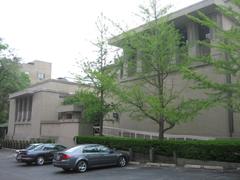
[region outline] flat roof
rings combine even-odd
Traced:
[[[204,13],[208,13],[216,12],[215,6],[216,7],[219,5],[223,5],[230,0],[204,0],[176,11],[166,15],[164,17],[168,16],[168,20],[171,21],[176,21],[179,19],[183,18],[187,19],[186,15],[190,15],[189,14],[193,15],[199,11],[201,11]],[[108,40],[110,45],[119,46],[119,42],[124,39],[125,35],[124,33],[121,34],[116,36]],[[148,24],[150,23],[146,23],[130,30],[127,32],[131,31],[140,32],[145,30],[149,28]]]

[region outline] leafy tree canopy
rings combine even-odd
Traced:
[[[9,54],[8,51],[8,45],[4,44],[2,40],[0,38],[0,123],[6,122],[8,119],[8,108],[9,104],[8,100],[9,94],[23,89],[27,87],[30,83],[29,77],[23,72],[20,69],[19,58],[18,58],[13,54]]]

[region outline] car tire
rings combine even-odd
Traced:
[[[120,167],[125,167],[127,164],[127,160],[125,156],[120,156],[118,160],[118,164],[116,164]]]
[[[76,171],[82,173],[86,172],[88,167],[87,162],[83,160],[81,160],[77,163],[76,167]]]
[[[36,163],[39,167],[40,166],[44,165],[45,159],[44,161],[44,157],[40,156],[38,157],[37,158]]]

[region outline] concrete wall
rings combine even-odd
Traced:
[[[67,146],[73,146],[74,144],[73,137],[79,134],[86,135],[92,135],[93,132],[92,125],[85,122],[79,123],[79,119],[64,119],[58,120],[58,115],[59,107],[61,107],[65,95],[70,94],[74,94],[78,89],[79,91],[79,86],[75,83],[70,82],[61,80],[46,80],[46,81],[38,83],[22,91],[17,92],[10,95],[9,127],[7,138],[11,139],[24,140],[43,138],[52,138],[56,139],[56,142]],[[16,101],[15,99],[20,97],[24,97],[27,96],[32,96],[32,108],[31,117],[30,121],[19,120],[15,122]],[[80,89],[89,89],[89,86],[81,86]],[[81,110],[76,108],[71,111]]]
[[[71,123],[68,119],[68,122],[64,121],[66,122],[60,121],[62,122],[57,121],[47,122],[41,122],[41,137],[45,137],[47,138],[49,137],[54,138],[56,139],[56,143],[59,143],[69,147],[76,145],[73,138],[78,135],[92,135],[92,125],[79,122],[79,120],[71,120]]]
[[[33,84],[49,79],[51,79],[51,63],[46,62],[42,61],[35,60],[35,61],[27,63],[22,64],[22,71],[29,75],[31,82],[31,84]],[[38,74],[40,73],[44,74],[44,79],[39,79]]]
[[[230,137],[229,126],[227,110],[222,107],[216,107],[209,110],[202,111],[193,121],[187,122],[182,122],[181,124],[177,124],[174,128],[167,132],[167,134],[176,135],[190,135],[210,137]],[[119,122],[115,121],[115,122],[112,121],[104,122],[104,126],[116,128],[125,129],[136,131],[143,131],[157,133],[158,129],[158,125],[153,121],[146,118],[142,120],[137,120],[130,116],[130,113],[120,113],[120,118]],[[182,94],[178,98],[204,98],[206,92],[199,90],[193,90],[190,88],[194,83],[190,81],[183,80],[180,74],[176,73],[170,73],[166,81],[166,87],[170,88],[173,83],[174,87],[174,91]],[[210,66],[205,66],[198,63],[198,67],[194,70],[209,77],[209,79],[216,81],[214,82],[225,83],[226,81],[226,77],[215,72],[215,70]],[[210,17],[226,30],[230,29],[234,25],[229,19],[225,17],[220,14],[214,12]],[[125,63],[123,71],[124,76],[120,81],[121,84],[126,87],[131,87],[132,84],[137,83],[137,80],[132,77],[127,77],[126,71],[127,63]],[[235,113],[234,128],[235,126],[234,136],[239,138],[240,132],[240,128],[239,115]],[[191,33],[190,40],[196,38],[197,30],[193,28],[193,25],[189,27],[189,20],[184,22],[187,27],[188,37]],[[210,29],[211,37],[212,37],[211,42],[217,41],[215,32]],[[211,49],[211,55],[218,57],[222,55],[214,49]],[[196,55],[197,53],[196,47],[192,48],[192,46],[189,50],[189,54]],[[148,84],[141,86],[145,88],[145,91],[151,91],[154,89]],[[178,99],[174,102],[176,103],[179,101]]]

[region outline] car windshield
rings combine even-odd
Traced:
[[[40,145],[38,146],[33,149],[31,149],[35,151],[42,150],[44,147],[44,145]]]
[[[70,153],[80,152],[82,148],[82,146],[75,146],[77,147],[70,148],[65,151],[65,152]]]
[[[38,146],[40,145],[38,144],[31,144],[33,145],[30,145],[25,149],[30,150],[31,150],[37,147]]]

